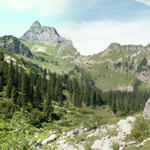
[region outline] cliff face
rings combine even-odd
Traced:
[[[8,36],[6,36],[0,37],[0,48],[3,48],[8,50],[16,54],[21,54],[27,57],[33,57],[32,53],[31,52],[24,44],[19,41],[20,40],[15,37],[10,35]]]
[[[27,32],[25,32],[23,36],[19,39],[32,42],[40,42],[48,45],[57,46],[59,44],[61,44],[62,46],[63,42],[66,46],[66,42],[68,47],[73,47],[72,42],[60,36],[54,27],[42,26],[41,25],[38,21],[35,21]]]
[[[29,47],[31,51],[34,49],[34,51],[38,51],[42,51],[49,54],[51,55],[58,56],[64,59],[73,59],[79,56],[80,55],[74,47],[72,41],[68,40],[67,40],[61,36],[59,34],[54,27],[44,26],[43,26],[37,21],[35,21],[27,32],[25,32],[23,36],[19,38],[25,43],[28,43],[26,42],[32,43],[31,45],[33,46]],[[43,44],[46,45],[42,47],[42,50],[40,50],[39,45],[39,44]],[[49,47],[54,47],[55,49],[54,51]],[[37,49],[38,46],[38,50]]]

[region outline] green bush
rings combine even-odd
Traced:
[[[114,143],[112,147],[113,149],[114,150],[119,150],[120,147],[118,143]]]
[[[137,119],[131,132],[131,135],[129,137],[137,141],[138,142],[140,142],[149,137],[150,133],[150,121],[146,120],[145,120],[142,118],[137,118]]]
[[[14,112],[18,111],[20,108],[19,106],[15,104],[10,100],[1,100],[0,102],[0,106],[1,110],[0,108],[0,114],[3,114],[3,117],[6,118],[11,118],[13,116]]]
[[[30,114],[29,119],[30,117],[30,124],[36,126],[36,127],[40,127],[42,122],[43,122],[44,118],[44,116],[42,112],[41,112],[37,109],[33,109],[31,113]]]

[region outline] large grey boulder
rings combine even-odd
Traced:
[[[145,105],[143,113],[143,118],[146,119],[150,119],[150,98],[149,98]]]

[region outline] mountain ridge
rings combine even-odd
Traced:
[[[51,27],[43,26],[37,21],[32,24],[32,25],[28,31],[20,38],[22,43],[32,52],[34,56],[38,58],[39,60],[34,59],[30,61],[48,69],[54,72],[63,73],[70,73],[81,79],[83,77],[82,72],[86,77],[86,81],[88,77],[93,80],[98,88],[104,91],[115,90],[122,90],[133,91],[134,85],[136,80],[140,80],[141,84],[139,85],[140,89],[144,89],[145,85],[150,90],[149,78],[148,73],[149,75],[150,57],[150,44],[145,46],[141,45],[122,45],[118,43],[112,43],[108,46],[106,50],[97,54],[86,56],[81,55],[73,46],[72,41],[67,40],[59,35],[55,28]],[[147,61],[146,65],[139,68],[139,66],[142,61],[145,57]],[[51,41],[49,44],[44,42],[44,40],[54,39],[55,39],[53,44],[51,46]],[[40,39],[44,36],[47,36],[41,42]],[[78,75],[80,71],[81,75]],[[32,36],[34,37],[32,40]]]

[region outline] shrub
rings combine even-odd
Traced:
[[[137,118],[136,122],[135,123],[131,132],[131,135],[129,137],[137,141],[138,142],[140,142],[149,137],[150,133],[150,121],[146,120],[145,120],[142,118]]]
[[[30,118],[29,116],[30,120],[30,123],[35,126],[38,127],[40,127],[41,126],[41,122],[42,123],[44,118],[43,117],[43,113],[41,112],[37,109],[33,109],[31,113],[30,114]]]

